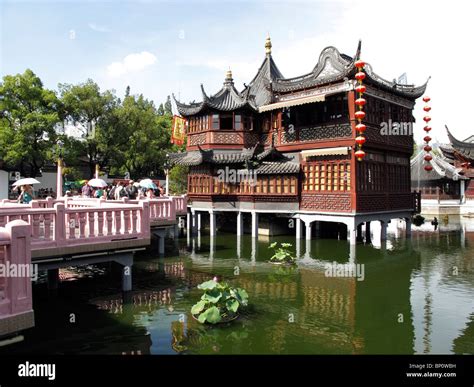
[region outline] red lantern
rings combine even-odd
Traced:
[[[422,109],[426,112],[429,112],[431,109],[431,107],[427,106],[426,106]]]
[[[428,102],[432,99],[431,98],[427,96],[425,96],[424,98],[423,96],[423,101],[427,103]]]
[[[366,142],[366,138],[362,136],[357,136],[355,140],[358,145],[361,146]]]
[[[356,129],[357,131],[362,133],[366,131],[366,125],[361,123],[360,123],[356,125]]]
[[[427,116],[426,115],[423,119],[427,124],[430,120],[431,122],[431,117]]]
[[[355,152],[355,155],[360,162],[364,156],[365,158],[365,152],[363,150],[359,150]]]
[[[366,75],[365,73],[360,71],[361,72],[356,73],[355,78],[360,81],[363,81],[361,80],[365,79]]]
[[[355,100],[355,104],[359,106],[364,106],[366,104],[366,100],[363,98],[359,98]]]
[[[355,87],[356,92],[361,93],[365,93],[366,90],[366,86],[363,85],[359,85]]]
[[[355,113],[355,117],[360,120],[364,118],[365,116],[365,112],[361,110],[360,110],[356,112]]]
[[[432,131],[431,130],[432,128],[430,126],[426,126],[422,129],[426,132]]]
[[[432,171],[433,167],[430,165],[425,165],[424,169],[429,172]]]
[[[428,145],[426,145],[425,147],[424,145],[424,149],[426,152],[430,152],[432,149],[432,147]]]
[[[363,68],[365,66],[365,62],[359,59],[359,61],[358,59],[355,63],[355,67],[359,68]]]
[[[432,160],[432,156],[430,155],[425,155],[424,158],[424,160],[428,162]]]
[[[423,140],[428,143],[429,142],[432,140],[431,137],[427,136],[425,136]]]

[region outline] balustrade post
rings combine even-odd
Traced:
[[[169,199],[170,212],[169,213],[169,218],[171,221],[175,221],[176,219],[176,212],[177,214],[176,205],[176,201],[172,199]]]
[[[79,238],[85,238],[86,217],[86,213],[81,212],[80,214],[79,212],[79,229],[80,231]]]
[[[98,224],[97,236],[100,237],[104,235],[103,233],[104,225],[104,214],[103,212],[99,210],[97,213],[97,226]]]
[[[123,234],[129,234],[130,232],[130,209],[127,208],[123,210]]]
[[[145,237],[150,237],[150,205],[149,201],[142,201],[140,204],[141,208],[140,213],[140,233]]]
[[[65,204],[61,203],[56,203],[54,206],[55,210],[54,219],[54,228],[56,245],[60,246],[66,244],[66,221]]]
[[[14,220],[5,226],[6,231],[10,236],[11,240],[6,259],[12,264],[20,265],[31,268],[31,225],[21,220]],[[10,301],[10,310],[11,314],[23,313],[32,311],[32,299],[31,276],[32,272],[28,272],[28,277],[20,277],[8,278],[7,297]]]

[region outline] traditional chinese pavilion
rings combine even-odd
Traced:
[[[194,226],[200,228],[200,213],[209,213],[211,236],[216,232],[216,215],[226,214],[225,220],[236,219],[237,235],[244,233],[244,216],[254,237],[265,231],[259,223],[259,217],[267,219],[287,217],[290,229],[295,224],[297,238],[302,238],[303,230],[301,222],[305,222],[306,238],[311,239],[313,222],[319,230],[323,221],[347,226],[347,237],[353,244],[360,235],[363,222],[370,237],[370,221],[380,221],[382,227],[381,238],[385,239],[387,222],[395,218],[405,218],[409,224],[411,216],[417,209],[417,200],[410,188],[410,157],[413,151],[413,135],[383,135],[380,130],[381,124],[389,122],[412,123],[415,100],[424,93],[426,86],[403,85],[384,79],[375,73],[369,64],[365,65],[366,104],[365,108],[366,140],[364,147],[367,156],[360,162],[356,157],[355,81],[356,61],[360,56],[360,42],[353,56],[342,54],[334,47],[327,47],[320,53],[318,62],[309,73],[293,78],[285,78],[272,58],[270,37],[265,42],[266,55],[254,78],[240,92],[235,86],[231,71],[227,72],[222,88],[216,93],[210,96],[201,85],[202,102],[186,104],[176,100],[178,112],[188,120],[186,152],[170,155],[170,162],[189,166],[188,189]]]
[[[466,178],[461,181],[460,190],[461,196],[467,200],[474,199],[474,134],[462,141],[454,137],[447,127],[446,128],[450,144],[441,145],[440,148],[445,158],[458,170],[461,175]]]
[[[424,160],[426,153],[424,150],[420,150],[411,160],[411,170],[412,188],[421,193],[422,200],[436,200],[439,202],[445,200],[457,200],[462,201],[464,197],[464,188],[465,182],[470,180],[462,172],[461,168],[457,168],[446,158],[433,153],[431,162],[432,170],[426,171],[424,167],[426,164]]]

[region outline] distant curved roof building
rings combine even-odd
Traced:
[[[454,166],[446,160],[439,156],[435,153],[431,153],[432,158],[431,163],[433,169],[429,172],[424,169],[425,164],[424,157],[427,153],[423,150],[420,150],[417,155],[412,158],[411,163],[411,174],[412,186],[416,186],[416,182],[424,182],[443,179],[458,180],[467,179],[466,177],[459,173],[461,169]]]
[[[459,156],[464,157],[469,160],[474,161],[474,135],[472,135],[463,141],[461,141],[454,137],[446,125],[446,128],[451,147],[447,150],[453,149],[453,153],[457,153]]]

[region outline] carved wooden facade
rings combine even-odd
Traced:
[[[414,210],[414,199],[410,186],[410,157],[413,151],[412,110],[416,99],[424,92],[426,85],[418,87],[397,84],[385,80],[373,72],[367,64],[367,87],[365,160],[358,162],[355,157],[355,97],[353,77],[356,71],[354,64],[360,53],[360,43],[354,57],[341,54],[333,46],[324,49],[314,70],[300,77],[285,79],[276,66],[271,55],[271,43],[267,40],[267,55],[253,80],[240,93],[234,86],[232,74],[228,72],[222,89],[213,96],[208,96],[202,87],[203,101],[186,105],[176,100],[179,113],[188,119],[187,152],[171,155],[171,162],[189,166],[188,189],[190,199],[196,201],[279,201],[298,202],[300,211],[343,213],[408,210]],[[251,176],[250,180],[220,177],[226,168],[234,171],[241,178],[243,170]]]

